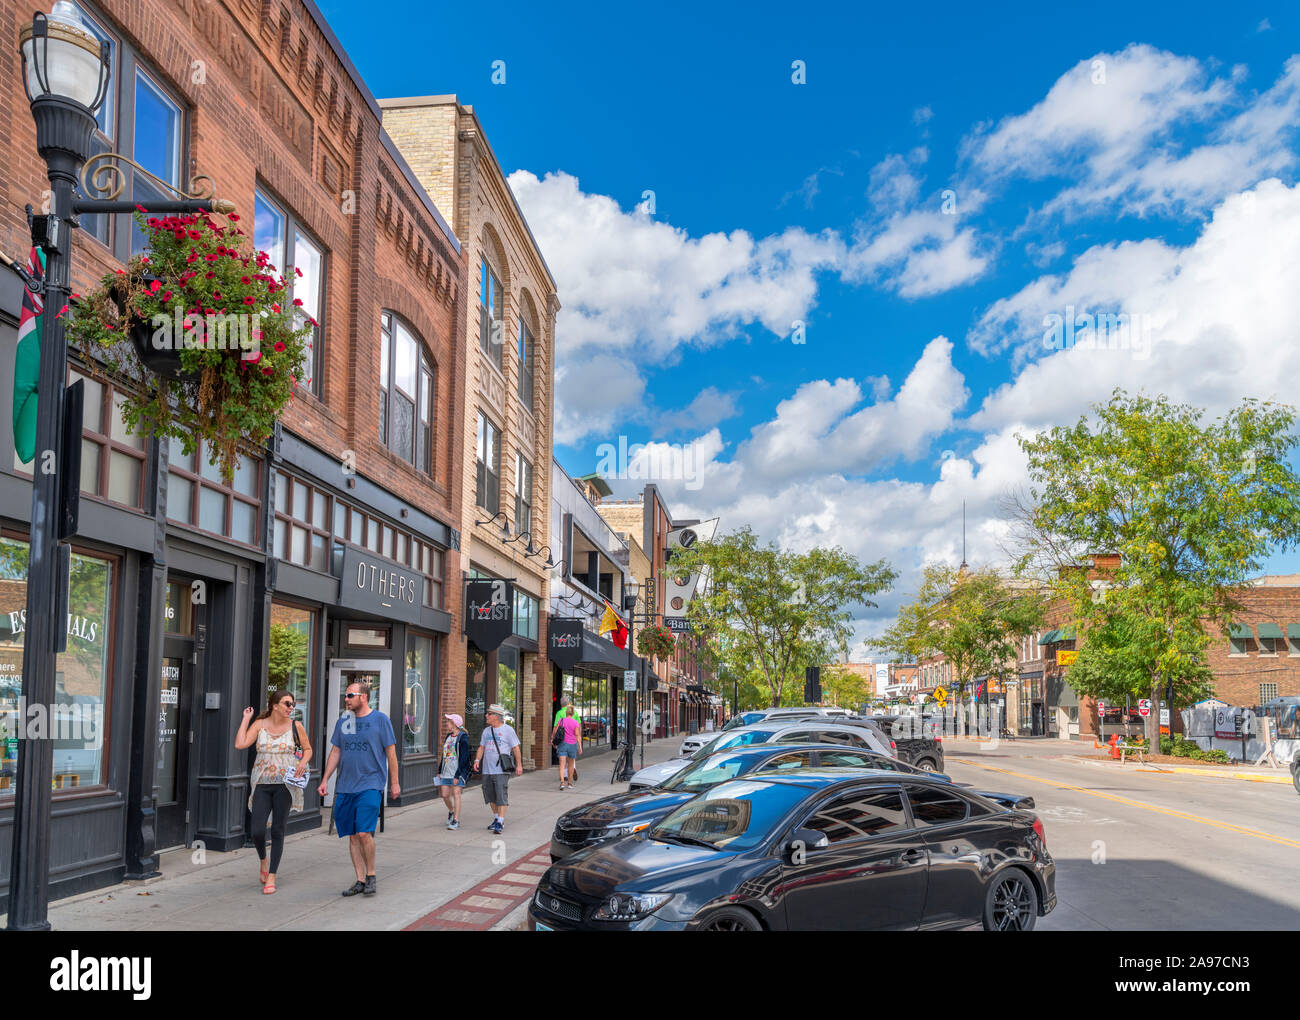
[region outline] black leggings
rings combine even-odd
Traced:
[[[271,815],[271,856],[268,870],[272,875],[277,873],[283,850],[285,826],[292,803],[291,794],[287,786],[282,784],[260,784],[255,787],[251,811],[251,835],[260,860],[266,861],[266,831],[267,816]]]

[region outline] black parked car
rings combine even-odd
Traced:
[[[703,756],[656,787],[615,794],[589,803],[558,818],[550,844],[550,854],[553,862],[594,845],[645,830],[677,807],[712,786],[760,769],[779,771],[798,768],[829,767],[871,768],[917,774],[921,771],[899,761],[871,751],[817,744],[787,745],[764,744],[750,747],[736,747]]]
[[[1015,805],[1033,802],[1007,795],[986,796],[926,777],[874,770],[757,771],[704,791],[642,833],[576,853],[543,874],[530,905],[529,922],[533,930],[856,930],[958,928],[980,923],[989,930],[1029,930],[1039,916],[1055,908],[1054,867],[1039,818]]]
[[[899,759],[924,771],[943,772],[945,767],[943,742],[938,724],[933,721],[933,717],[927,717],[924,721],[914,716],[883,715],[869,717],[861,721],[871,723],[891,741]]]

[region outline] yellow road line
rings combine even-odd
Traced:
[[[1184,812],[1157,806],[1129,798],[1090,789],[1059,781],[972,761],[962,757],[961,763],[1052,786],[1085,794],[1118,803],[1140,808],[1168,816],[1198,823],[1272,842],[1288,847],[1300,849],[1300,840],[1293,839]]]

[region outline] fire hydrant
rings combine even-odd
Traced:
[[[1112,734],[1112,736],[1107,743],[1110,745],[1110,756],[1114,759],[1119,759],[1120,757],[1118,746],[1119,734]]]

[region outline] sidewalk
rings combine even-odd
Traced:
[[[485,911],[480,922],[458,925],[459,929],[493,927],[526,898],[525,876],[539,877],[556,818],[572,808],[627,787],[609,784],[614,755],[608,752],[579,759],[580,779],[573,790],[559,791],[556,768],[512,778],[505,832],[498,837],[485,829],[492,819],[477,784],[466,790],[459,831],[447,831],[444,805],[439,798],[386,812],[386,832],[376,835],[377,895],[342,898],[339,893],[355,880],[345,840],[320,829],[287,837],[275,895],[261,895],[256,852],[251,847],[227,853],[182,849],[161,855],[161,878],[142,883],[126,883],[51,903],[48,916],[54,930],[396,930],[422,922],[421,927],[437,927],[428,921],[440,907],[508,876],[517,884],[504,909]],[[661,738],[645,746],[646,765],[672,758],[682,738]]]
[[[1248,771],[1238,768],[1187,765],[1181,766],[1154,763],[1148,764],[1139,764],[1133,761],[1124,764],[1095,757],[1071,756],[1071,760],[1100,767],[1128,770],[1142,772],[1158,774],[1187,774],[1219,779],[1286,785],[1293,785],[1288,769],[1277,770],[1260,768]]]

